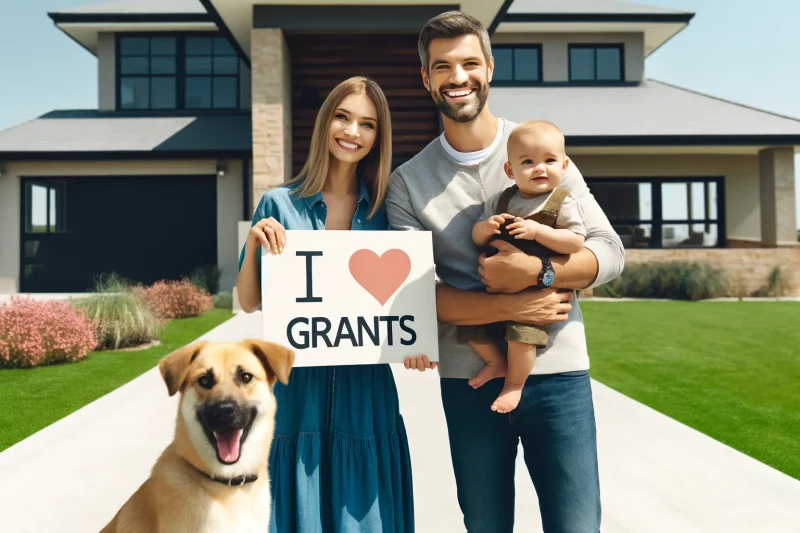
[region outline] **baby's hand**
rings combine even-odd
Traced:
[[[500,215],[495,215],[488,219],[487,218],[486,232],[488,236],[501,233],[499,228],[508,220],[514,219],[514,217],[505,213]]]
[[[430,362],[427,356],[423,355],[417,356],[407,356],[404,360],[404,367],[407,369],[415,369],[423,372],[427,369],[433,370],[438,366],[438,362]]]
[[[517,238],[515,239],[535,240],[540,224],[532,220],[528,220],[518,217],[514,219],[514,223],[508,226],[509,233]]]

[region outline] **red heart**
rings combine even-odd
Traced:
[[[387,250],[380,258],[373,250],[362,249],[355,252],[350,258],[349,265],[350,272],[354,279],[382,305],[394,294],[407,278],[410,272],[411,264],[410,259],[406,253],[398,249]]]

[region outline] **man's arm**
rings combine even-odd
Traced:
[[[437,317],[439,321],[455,325],[480,325],[500,321],[512,320],[518,322],[535,325],[545,325],[566,320],[571,307],[572,292],[558,292],[554,289],[524,291],[516,294],[492,294],[484,292],[460,290],[440,282],[436,288]]]

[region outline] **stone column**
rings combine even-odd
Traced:
[[[263,193],[271,187],[282,183],[291,177],[292,164],[291,159],[291,134],[292,130],[291,107],[291,76],[289,52],[281,29],[269,28],[253,28],[251,33],[252,122],[253,134],[253,168],[252,191],[253,209],[258,203]]]
[[[797,245],[794,181],[795,177],[794,164],[794,147],[772,147],[759,151],[759,158],[760,206],[761,220],[761,241],[763,245],[768,247],[792,245]]]

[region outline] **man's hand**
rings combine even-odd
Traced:
[[[515,218],[513,223],[508,226],[509,233],[517,239],[523,239],[533,241],[536,239],[537,233],[540,226],[538,222],[517,217]]]
[[[516,293],[536,284],[541,267],[541,260],[537,257],[527,255],[511,244],[501,240],[497,240],[488,244],[497,249],[499,253],[487,258],[485,253],[480,255],[478,271],[482,282],[486,287],[488,292]]]
[[[417,356],[407,356],[404,360],[404,367],[407,369],[414,369],[423,372],[428,369],[434,369],[438,366],[438,362],[430,362],[427,356],[423,355]]]
[[[531,290],[509,295],[503,295],[503,307],[507,309],[509,313],[508,320],[521,323],[542,326],[567,320],[567,316],[572,308],[571,301],[573,297],[573,291],[558,292],[553,288],[539,290]]]

